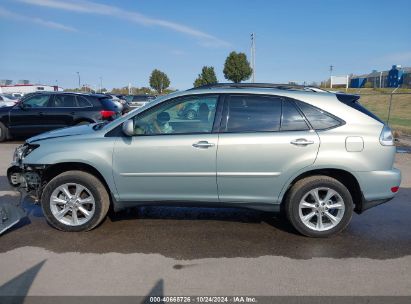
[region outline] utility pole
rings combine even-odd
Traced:
[[[100,83],[100,90],[99,90],[101,94],[102,92],[102,77],[101,76],[99,77]]]
[[[79,72],[76,72],[78,76],[78,88],[81,89],[81,85],[80,74]]]
[[[255,38],[255,33],[252,33],[251,36],[251,57],[252,75],[252,81],[254,84],[255,80],[255,68],[256,70],[255,63],[255,58],[256,54],[255,49],[255,42],[256,36]]]
[[[330,88],[332,88],[332,74],[334,67],[335,66],[331,65],[329,66],[330,76]]]

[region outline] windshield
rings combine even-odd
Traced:
[[[3,96],[9,99],[13,100],[17,100],[17,98],[9,94],[4,94]]]

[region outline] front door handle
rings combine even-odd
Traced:
[[[207,148],[215,146],[215,144],[214,143],[210,143],[207,141],[200,141],[191,145],[196,148]]]
[[[43,116],[45,114],[42,112],[38,112],[38,115]]]
[[[306,146],[312,144],[314,144],[314,141],[310,141],[304,138],[300,138],[295,140],[294,140],[290,142],[291,144],[299,146]]]

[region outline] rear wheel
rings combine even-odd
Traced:
[[[110,202],[108,194],[104,186],[98,178],[88,173],[81,171],[67,171],[53,178],[45,187],[42,196],[41,201],[43,212],[48,222],[54,227],[60,230],[77,232],[90,230],[97,226],[105,217],[108,211]]]
[[[327,237],[339,233],[347,226],[351,219],[353,211],[353,203],[351,195],[347,188],[340,182],[333,178],[326,176],[312,176],[299,181],[292,186],[286,198],[285,205],[285,210],[288,218],[294,228],[304,235],[312,237]]]
[[[87,121],[79,121],[81,122],[77,122],[76,125],[77,126],[83,125],[87,125],[91,123]]]

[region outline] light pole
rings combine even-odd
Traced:
[[[81,91],[81,86],[80,73],[78,72],[76,72],[78,76],[78,86]]]
[[[255,47],[255,33],[251,33],[251,57],[252,75],[252,81],[254,84],[255,80]]]
[[[102,77],[101,76],[99,77],[100,81],[100,93],[102,93]]]

